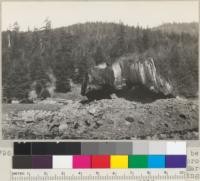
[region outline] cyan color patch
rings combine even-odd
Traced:
[[[165,155],[149,155],[148,158],[148,168],[165,168]]]

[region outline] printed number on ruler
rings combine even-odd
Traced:
[[[157,170],[151,169],[106,169],[108,170],[102,169],[86,169],[82,170],[76,169],[67,169],[63,170],[59,169],[41,170],[30,170],[24,169],[26,170],[13,169],[11,172],[11,181],[22,181],[20,180],[27,181],[54,181],[77,180],[89,181],[96,180],[104,180],[109,181],[118,180],[123,181],[127,180],[140,181],[200,181],[200,147],[187,147],[187,157],[188,159],[187,170],[183,169],[155,169]]]
[[[181,181],[185,180],[185,169],[150,169],[130,169],[132,170],[124,169],[90,169],[79,170],[71,169],[66,170],[68,169],[63,170],[57,169],[51,169],[46,171],[40,170],[13,170],[12,173],[12,181],[17,181],[21,180],[26,181],[41,181],[48,180],[55,181],[76,180],[83,180],[87,181],[100,180],[112,181],[110,180],[129,181],[131,180],[136,181]]]

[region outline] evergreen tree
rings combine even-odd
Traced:
[[[13,66],[11,70],[8,75],[8,78],[6,86],[4,88],[4,95],[5,97],[13,99],[13,98],[22,99],[27,98],[30,90],[30,77],[28,71],[28,69],[24,61],[18,60],[14,60],[19,62]]]
[[[105,58],[103,54],[102,49],[99,45],[96,49],[95,53],[94,54],[94,58],[95,62],[97,65],[103,62],[105,62]]]
[[[125,36],[125,27],[122,22],[121,24],[120,22],[120,25],[118,29],[118,32],[116,34],[116,39],[114,44],[111,49],[110,54],[111,61],[114,62],[116,58],[122,56],[126,51]]]
[[[55,66],[54,71],[56,78],[56,90],[59,92],[66,92],[70,90],[71,89],[69,81],[74,70],[74,66],[72,57],[72,53],[73,37],[69,34],[67,34],[64,32],[63,31],[61,36],[62,42],[61,47],[57,50],[55,58],[56,58]]]

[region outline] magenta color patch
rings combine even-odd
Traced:
[[[91,168],[91,156],[83,155],[74,155],[73,158],[73,168]]]

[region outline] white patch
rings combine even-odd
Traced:
[[[143,84],[145,84],[146,80],[145,82],[145,74],[143,64],[142,65],[139,61],[139,70],[141,79]]]
[[[56,87],[54,86],[48,86],[47,89],[51,97],[53,97]]]
[[[118,86],[122,83],[122,71],[119,63],[117,63],[119,62],[115,63],[112,65],[112,69],[114,73],[114,77],[115,79],[114,83],[117,87]]]
[[[49,76],[50,81],[51,82],[47,83],[46,87],[51,96],[52,97],[53,97],[56,87],[56,77],[54,75],[52,70],[50,70],[47,72],[48,78]]]
[[[105,69],[107,66],[107,64],[106,63],[102,63],[94,67],[101,69]]]
[[[154,91],[155,89],[153,85],[152,87],[151,85],[150,90]]]
[[[37,94],[35,90],[31,90],[29,93],[29,100],[36,100],[37,98]]]
[[[12,100],[12,102],[10,103],[15,104],[19,104],[19,101],[17,100]]]
[[[167,81],[166,84],[165,84],[168,91],[170,94],[172,91],[172,87]]]
[[[145,62],[148,67],[148,70],[150,74],[151,78],[151,79],[154,83],[156,86],[157,88],[157,78],[156,80],[157,75],[155,65],[153,59],[150,59],[150,63],[146,61]]]
[[[181,96],[176,96],[176,99],[181,100],[187,100],[187,99]]]

